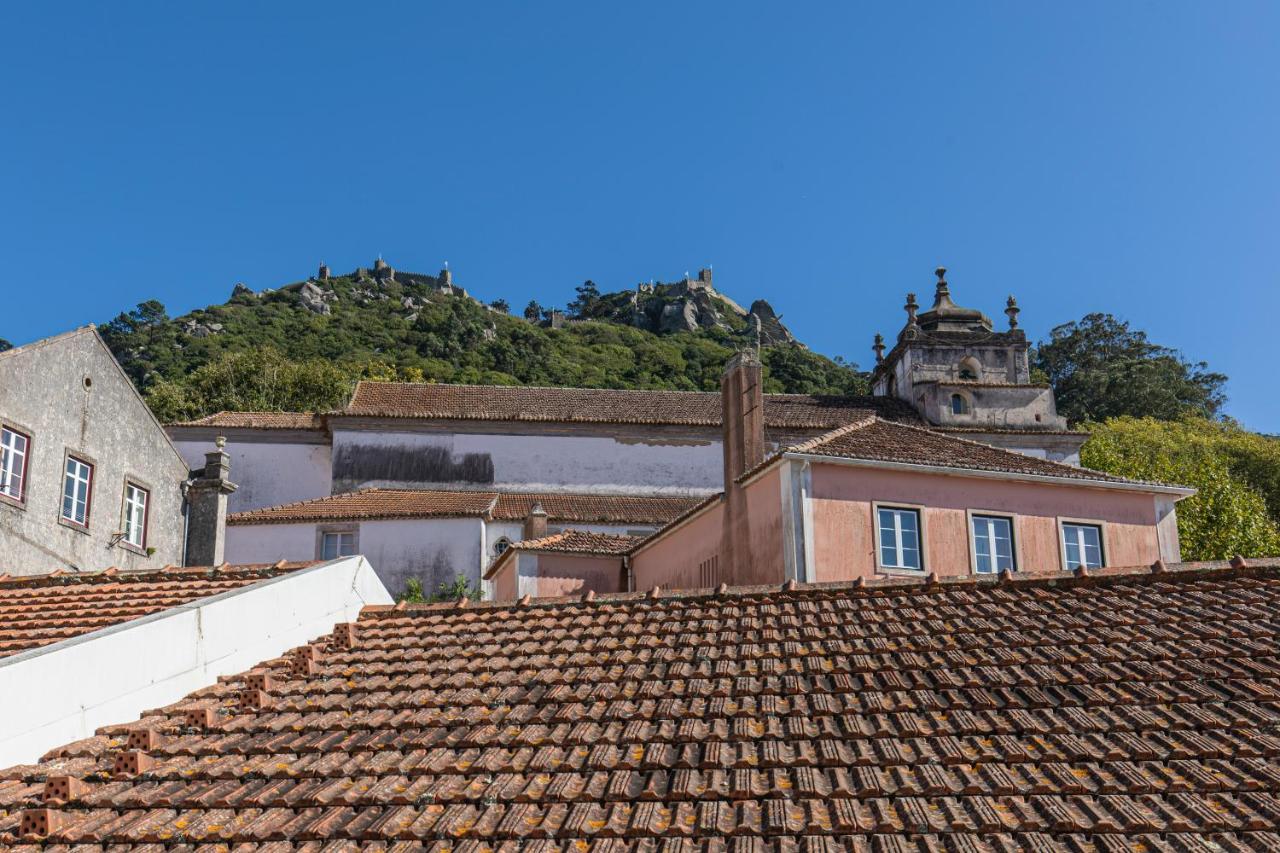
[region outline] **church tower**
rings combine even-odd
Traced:
[[[914,293],[908,293],[904,307],[908,318],[888,354],[881,334],[875,337],[876,364],[871,378],[874,395],[895,397],[911,404],[935,428],[1030,455],[1078,464],[1080,447],[1087,435],[1068,430],[1066,420],[1057,414],[1053,391],[1047,384],[1032,383],[1028,358],[1029,343],[1017,320],[1020,309],[1011,295],[1005,303],[1009,329],[996,332],[990,319],[980,311],[959,306],[952,300],[945,269],[939,266],[933,306],[921,313]]]

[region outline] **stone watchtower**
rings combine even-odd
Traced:
[[[952,300],[944,267],[935,271],[937,278],[934,303],[921,313],[914,293],[908,293],[904,307],[908,318],[888,354],[881,334],[875,337],[876,364],[871,378],[874,395],[896,397],[912,405],[926,421],[945,430],[968,433],[970,438],[1037,456],[1076,463],[1085,435],[1068,431],[1065,419],[1057,414],[1052,388],[1031,381],[1028,359],[1029,342],[1016,321],[1020,310],[1013,296],[1007,299],[1008,330],[996,332],[989,317],[975,309],[961,307]]]

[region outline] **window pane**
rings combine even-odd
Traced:
[[[23,479],[27,450],[27,438],[21,434],[8,429],[0,430],[0,493],[20,500],[23,496]]]
[[[87,525],[87,514],[91,466],[73,458],[68,458],[64,478],[64,487],[62,511],[63,517],[81,525]]]
[[[1084,565],[1089,568],[1100,568],[1103,564],[1103,556],[1101,546],[1100,528],[1095,525],[1063,524],[1064,548],[1068,569],[1074,569],[1080,565]]]
[[[917,512],[911,509],[879,509],[880,556],[882,565],[888,567],[917,569],[921,567],[919,528],[919,521]]]

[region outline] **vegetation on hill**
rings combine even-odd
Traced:
[[[300,285],[257,294],[239,289],[228,302],[171,319],[160,302],[149,301],[103,325],[101,334],[162,421],[194,418],[225,408],[323,410],[340,404],[357,378],[375,378],[462,383],[693,390],[716,390],[724,363],[738,349],[753,344],[743,321],[662,335],[609,320],[575,319],[561,328],[550,328],[541,315],[533,322],[416,280],[375,282],[344,276],[324,282],[326,314],[308,307]],[[853,367],[821,356],[795,343],[762,347],[767,391],[842,394],[866,393],[866,378]]]
[[[1188,485],[1197,489],[1197,494],[1179,502],[1177,511],[1183,558],[1188,560],[1223,559],[1238,554],[1272,556],[1280,552],[1280,440],[1244,431],[1233,424],[1192,417],[1174,421],[1124,416],[1087,426],[1091,434],[1082,451],[1082,464],[1124,476]]]
[[[1121,416],[1174,419],[1189,415],[1214,418],[1224,405],[1226,376],[1209,370],[1206,362],[1191,363],[1175,350],[1152,343],[1144,332],[1130,328],[1129,324],[1108,314],[1092,313],[1077,321],[1054,327],[1048,340],[1037,345],[1032,366],[1054,387],[1058,411],[1073,423],[1094,422]]]

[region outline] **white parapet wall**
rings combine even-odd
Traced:
[[[214,683],[219,676],[241,672],[332,631],[334,624],[356,620],[363,606],[393,603],[391,597],[365,558],[357,556],[330,561],[0,660],[0,768],[35,761],[51,748],[90,736],[99,726],[131,722],[147,710],[170,704],[190,693]]]

